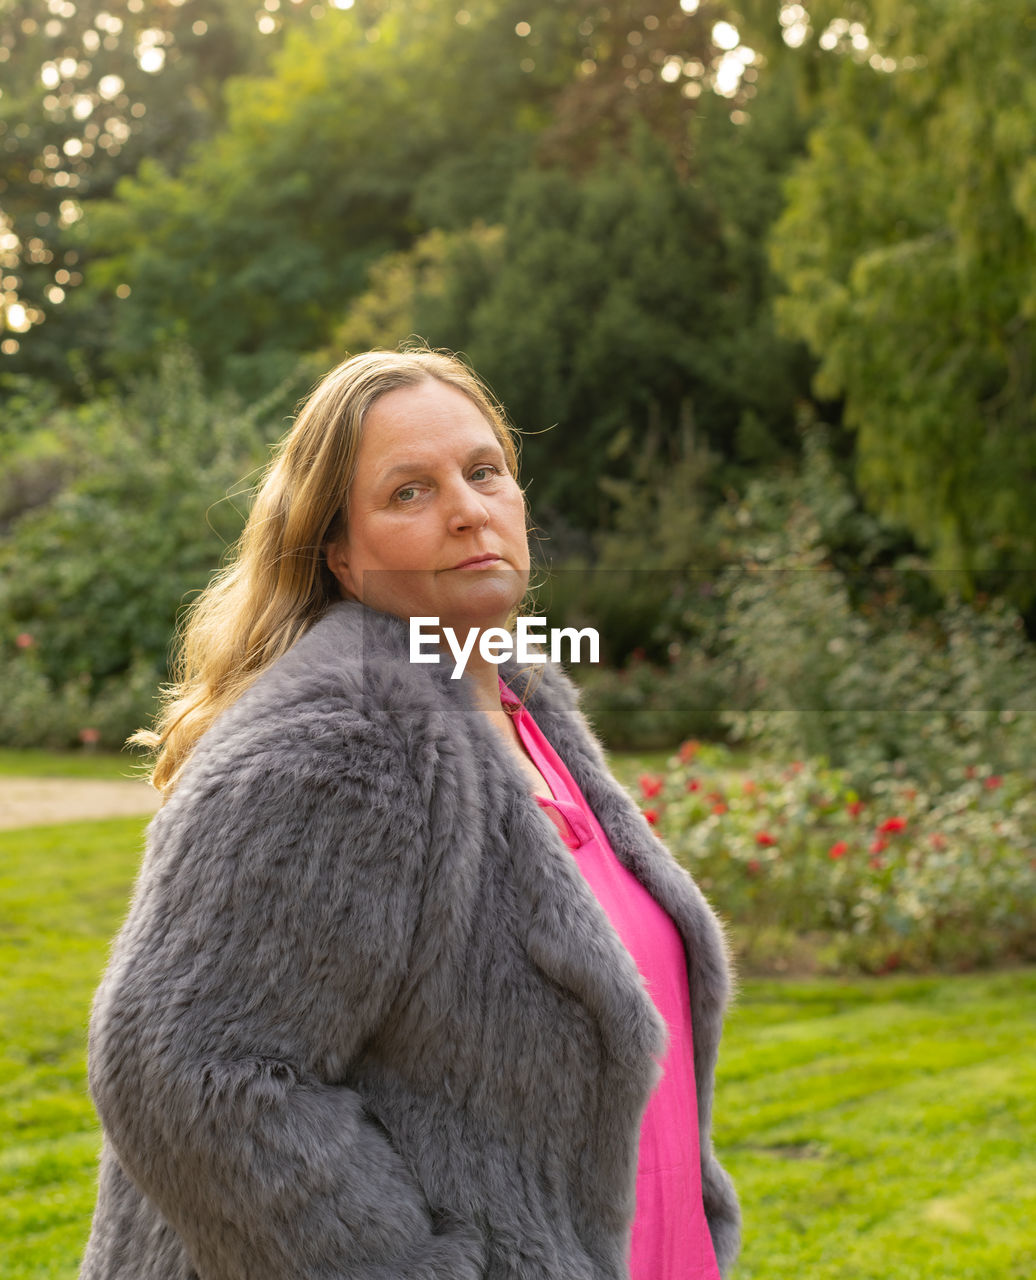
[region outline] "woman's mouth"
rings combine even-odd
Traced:
[[[472,557],[453,566],[453,570],[471,570],[486,569],[503,563],[501,557],[493,554],[485,554],[476,557]]]

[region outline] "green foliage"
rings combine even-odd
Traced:
[[[153,377],[140,380],[126,395],[93,402],[79,411],[60,413],[41,429],[58,434],[73,475],[61,489],[38,506],[13,518],[0,544],[0,675],[4,691],[0,733],[8,743],[69,745],[83,727],[99,727],[106,745],[119,746],[127,718],[136,720],[149,704],[148,688],[164,677],[167,650],[179,608],[204,584],[243,525],[248,491],[237,491],[242,479],[266,461],[268,441],[281,433],[261,403],[246,410],[230,397],[209,394],[194,363],[185,354],[172,352]],[[109,682],[117,677],[123,682],[117,695]]]
[[[999,774],[959,765],[928,786],[885,765],[851,776],[814,760],[756,766],[736,780],[722,778],[723,754],[715,749],[701,753],[692,741],[662,774],[641,778],[644,801],[663,838],[732,926],[749,963],[754,946],[770,932],[823,939],[838,966],[875,971],[935,965],[956,968],[1036,957],[1036,809],[1030,773]]]
[[[757,374],[778,360],[779,343],[759,320],[760,295],[733,271],[722,214],[699,184],[682,179],[670,155],[642,134],[632,156],[604,161],[579,183],[560,171],[524,175],[515,185],[505,216],[506,238],[501,267],[484,299],[471,315],[465,349],[498,391],[527,436],[524,453],[538,486],[533,496],[542,517],[587,526],[600,522],[606,508],[596,481],[632,463],[652,426],[673,438],[690,412],[709,443],[728,459],[740,420],[750,410],[778,440],[787,437],[793,393],[785,382],[777,396],[765,373],[749,383],[739,330],[761,323],[753,356]]]
[[[15,651],[0,654],[0,744],[10,747],[45,747],[59,751],[81,746],[118,752],[131,734],[154,719],[159,681],[162,677],[154,658],[137,654],[128,669],[98,680],[88,670],[63,681],[48,679],[34,650]]]
[[[531,503],[559,577],[554,613],[599,618],[615,673],[590,673],[586,697],[607,737],[634,745],[692,732],[730,735],[860,768],[899,757],[920,777],[963,759],[1011,767],[1031,748],[1031,662],[1017,619],[990,594],[1024,608],[1033,591],[1032,444],[1033,91],[1025,72],[1035,30],[1020,1],[948,6],[940,0],[816,0],[801,12],[757,0],[685,13],[677,0],[635,0],[603,10],[594,0],[484,0],[460,10],[429,0],[359,0],[346,12],[304,2],[253,13],[229,2],[86,1],[43,22],[20,0],[0,12],[0,205],[16,231],[0,230],[4,306],[20,295],[50,310],[6,367],[47,368],[48,378],[0,377],[0,723],[7,740],[68,742],[99,725],[106,742],[149,701],[147,671],[160,675],[176,610],[206,579],[241,520],[223,494],[263,459],[258,401],[299,366],[314,374],[349,351],[417,336],[469,354],[524,430]],[[820,358],[819,392],[845,398],[847,422],[823,467],[806,431],[807,348],[777,335],[767,242],[778,219],[774,256],[787,285],[782,322]],[[146,402],[97,379],[148,371],[170,337],[198,349],[203,368]],[[710,92],[721,60],[710,33],[724,15],[762,52],[730,99]],[[145,30],[161,34],[162,72],[145,71],[137,48]],[[61,271],[68,297],[59,305],[40,302]],[[851,463],[869,513],[836,472]],[[110,101],[100,81],[115,74],[125,83]],[[248,411],[213,387],[241,387]]]
[[[649,431],[624,478],[603,477],[602,487],[613,503],[611,519],[592,541],[592,568],[585,557],[570,553],[550,573],[538,604],[553,626],[595,626],[602,639],[602,666],[573,666],[570,672],[581,688],[582,705],[595,728],[611,749],[640,751],[667,747],[691,735],[716,739],[726,736],[725,712],[742,703],[732,679],[737,672],[712,645],[722,614],[722,602],[714,586],[733,551],[733,542],[714,512],[717,457],[701,439],[688,413],[678,440],[665,445],[657,431]]]
[[[455,350],[463,345],[461,333],[455,333],[457,313],[465,315],[477,304],[481,290],[499,269],[503,247],[503,228],[477,222],[460,232],[434,229],[419,237],[410,248],[381,258],[371,268],[364,291],[351,304],[343,320],[337,325],[327,354],[329,362],[347,354],[374,348],[394,349],[413,335],[434,333],[436,345]]]
[[[798,141],[795,129],[760,129],[760,147],[730,122],[727,99],[706,111],[686,88],[701,90],[714,55],[709,24],[670,1],[640,0],[608,11],[586,1],[498,0],[452,12],[437,3],[370,2],[294,25],[263,75],[239,75],[225,85],[225,125],[184,158],[157,150],[108,198],[87,200],[73,231],[73,251],[89,257],[85,282],[65,309],[93,320],[87,364],[121,372],[145,366],[156,345],[175,337],[202,352],[207,371],[245,387],[264,386],[272,362],[325,345],[352,298],[381,284],[367,272],[435,228],[461,237],[510,211],[506,258],[488,290],[484,264],[453,254],[441,298],[400,321],[391,344],[417,331],[436,345],[466,348],[533,429],[551,425],[561,409],[569,433],[601,408],[608,419],[588,443],[607,437],[629,403],[635,430],[645,401],[671,407],[681,399],[673,380],[686,379],[715,439],[728,429],[713,413],[713,397],[739,430],[735,402],[744,360],[753,362],[746,412],[766,450],[769,429],[786,420],[790,384],[763,300],[769,284],[758,229],[774,217],[779,171]],[[593,382],[607,366],[626,373],[616,408]],[[713,164],[722,216],[696,186],[703,179],[699,154]],[[561,394],[559,405],[547,405],[524,358],[546,363],[547,392]],[[644,137],[651,137],[679,180],[663,180]],[[592,192],[582,196],[571,174],[600,165]],[[566,264],[576,231],[582,241],[558,291],[549,278]],[[525,330],[550,319],[554,301],[562,311],[539,342]],[[563,210],[586,204],[579,228],[565,228]],[[608,296],[607,282],[628,273],[629,285]],[[528,319],[508,308],[525,306],[531,291],[536,306]],[[413,267],[421,274],[430,244],[421,243]],[[689,319],[694,351],[682,352],[682,333]],[[648,388],[640,392],[632,370],[640,362]],[[692,130],[699,113],[711,121],[699,138]],[[537,178],[543,165],[553,166],[554,181]],[[631,189],[608,199],[611,182]],[[620,173],[615,155],[635,157]]]
[[[500,226],[428,233],[402,253],[387,256],[372,268],[365,292],[352,303],[334,336],[333,355],[373,345],[391,347],[417,333],[435,345],[464,350],[496,389],[524,434],[524,462],[536,481],[531,495],[538,518],[553,529],[600,524],[628,471],[644,486],[657,478],[693,426],[704,450],[708,441],[727,469],[713,480],[714,489],[739,477],[742,464],[778,458],[792,449],[796,369],[781,363],[790,348],[775,338],[764,305],[767,284],[743,266],[747,251],[735,226],[694,183],[681,179],[671,156],[641,133],[632,157],[612,156],[579,180],[560,170],[527,173],[516,179]]]
[[[89,351],[96,362],[101,338],[97,317],[67,300],[83,280],[84,246],[74,231],[86,205],[110,197],[119,179],[134,172],[144,156],[178,168],[190,147],[217,127],[222,117],[222,89],[226,77],[259,67],[280,40],[260,32],[255,15],[234,0],[132,0],[77,0],[73,3],[43,5],[34,0],[9,0],[0,7],[0,62],[4,89],[0,97],[0,268],[8,272],[0,302],[0,327],[20,350],[4,352],[5,364],[53,380],[67,391],[76,391],[82,371],[68,361],[70,347]],[[283,20],[303,21],[303,10],[295,3],[284,6]],[[28,324],[15,322],[14,305],[26,307]]]
[[[709,448],[687,405],[679,431],[665,439],[658,423],[650,425],[634,448],[625,476],[601,476],[600,489],[610,501],[609,517],[589,541],[588,551],[581,555],[547,539],[542,548],[544,559],[561,562],[550,575],[550,604],[560,599],[565,620],[574,612],[588,614],[603,635],[606,662],[618,666],[635,650],[653,660],[670,660],[675,654],[672,644],[706,629],[700,616],[691,620],[686,607],[689,592],[700,601],[708,596],[710,581],[728,560],[732,545],[715,516],[722,459]],[[632,447],[628,431],[615,443],[615,452]]]
[[[826,756],[833,764],[865,772],[892,759],[928,784],[961,763],[987,763],[997,770],[1028,768],[1036,743],[1036,660],[1016,611],[1003,600],[990,601],[980,610],[952,598],[952,584],[940,584],[939,593],[951,601],[925,618],[906,602],[923,594],[913,583],[917,568],[908,557],[902,568],[836,563],[827,546],[831,536],[864,533],[870,521],[855,511],[853,497],[833,466],[819,433],[809,433],[803,477],[784,483],[772,480],[752,486],[737,515],[746,532],[743,565],[726,570],[719,586],[726,606],[716,645],[753,691],[749,708],[723,715],[734,740],[751,741],[768,752]],[[865,546],[874,557],[883,544],[880,530],[873,524]]]
[[[69,416],[59,410],[56,392],[53,386],[8,374],[0,391],[4,413],[0,419],[0,531],[6,530],[16,515],[45,503],[59,491],[70,475],[72,467],[64,446],[64,437]]]
[[[758,234],[776,212],[777,169],[754,166],[756,140],[747,142],[725,115],[708,112],[694,142],[708,171],[688,179],[679,160],[643,126],[633,129],[628,153],[610,153],[577,178],[565,169],[527,170],[514,180],[499,229],[477,227],[451,234],[431,233],[373,269],[365,294],[353,303],[336,334],[336,349],[352,349],[370,340],[389,347],[417,332],[434,344],[465,350],[499,394],[525,433],[525,464],[536,480],[532,497],[539,518],[552,528],[600,524],[610,504],[598,481],[616,482],[624,469],[643,473],[643,459],[675,452],[691,422],[727,465],[726,481],[739,478],[741,465],[780,457],[794,447],[793,402],[802,379],[794,349],[774,336],[767,307],[769,282]],[[756,201],[747,206],[737,204],[731,172],[749,175]],[[713,170],[727,179],[709,182]]]
[[[1030,71],[1036,54],[1036,29],[1027,0],[982,0],[951,6],[939,0],[872,0],[853,5],[857,48],[838,2],[809,5],[815,31],[830,53],[802,50],[817,78],[809,156],[796,168],[774,239],[774,260],[789,289],[779,309],[787,331],[806,340],[820,360],[816,388],[825,396],[844,396],[846,423],[857,432],[857,474],[870,507],[909,527],[940,569],[961,573],[970,596],[977,576],[1024,608],[1036,598],[1036,583],[1029,569],[1036,554],[1036,521],[1030,495],[1036,452],[1034,442],[1033,323],[1036,318],[1036,160],[1036,100]]]
[[[253,357],[238,370],[238,383],[262,377],[272,351],[309,351],[326,341],[344,300],[359,292],[368,269],[380,255],[403,248],[421,229],[419,209],[450,221],[492,213],[514,165],[528,154],[542,83],[523,74],[513,53],[488,76],[484,44],[504,37],[498,13],[463,27],[436,3],[358,6],[349,12],[328,11],[318,24],[291,31],[268,76],[238,78],[227,85],[227,126],[175,173],[156,163],[143,164],[136,178],[121,185],[115,200],[90,206],[81,230],[96,260],[80,300],[91,308],[129,280],[133,293],[114,308],[114,364],[137,367],[156,343],[172,336],[189,341],[202,353],[209,371],[222,370],[230,357]],[[475,180],[483,158],[498,177],[479,186]],[[452,69],[448,84],[440,76],[444,64]],[[451,206],[445,197],[444,182],[456,198]]]
[[[642,752],[664,748],[691,735],[715,739],[724,735],[724,714],[729,708],[729,691],[721,670],[704,655],[692,651],[666,668],[634,659],[621,669],[603,667],[578,673],[582,709],[609,750]]]
[[[801,423],[804,457],[801,468],[771,473],[709,508],[715,461],[690,440],[665,462],[643,460],[629,482],[612,487],[617,502],[609,531],[598,535],[595,567],[570,555],[551,575],[543,603],[554,625],[596,625],[604,638],[604,660],[612,669],[573,668],[591,717],[610,746],[641,749],[690,735],[748,743],[774,756],[819,756],[863,774],[889,761],[926,780],[962,763],[1005,769],[1025,768],[1036,746],[1036,661],[1017,612],[1001,599],[964,605],[945,576],[930,572],[904,536],[866,513],[830,451],[826,430],[805,417]]]

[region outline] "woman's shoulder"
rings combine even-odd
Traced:
[[[360,784],[375,785],[381,780],[409,777],[418,782],[437,752],[427,749],[449,734],[452,717],[439,680],[409,663],[405,623],[349,602],[334,605],[212,725],[197,743],[172,796],[198,794],[229,786],[271,795],[302,780],[309,786],[348,775]]]

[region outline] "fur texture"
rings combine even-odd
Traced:
[[[105,1133],[97,1207],[81,1275],[87,1280],[626,1280],[640,1117],[653,1084],[664,1031],[633,964],[546,815],[449,668],[409,665],[405,624],[355,605],[338,604],[202,738],[173,796],[154,819],[134,899],[95,1002],[90,1036],[90,1084]],[[610,775],[564,676],[549,667],[526,696],[530,709],[582,788],[618,854],[671,915],[685,939],[690,974],[705,1205],[721,1268],[728,1269],[738,1247],[738,1202],[709,1142],[713,1074],[729,980],[723,939],[709,907]],[[521,694],[522,674],[504,667],[505,678]]]

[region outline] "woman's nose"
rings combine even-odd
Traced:
[[[478,493],[474,492],[465,482],[451,495],[451,504],[448,520],[448,526],[451,532],[467,532],[473,529],[479,530],[489,522],[488,509]]]

